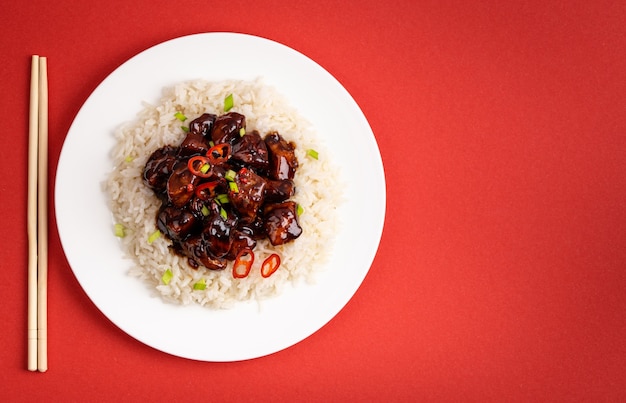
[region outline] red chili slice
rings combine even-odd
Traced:
[[[210,182],[206,182],[199,185],[195,188],[195,194],[199,199],[204,200],[209,200],[217,196],[217,194],[215,190],[219,184],[219,181],[212,181]]]
[[[209,158],[202,156],[193,156],[188,161],[188,168],[191,173],[196,176],[203,178],[209,178],[212,174],[211,168],[211,164]]]
[[[230,157],[231,153],[231,148],[230,144],[226,143],[222,143],[216,145],[212,147],[207,151],[206,155],[210,163],[214,165],[218,165],[222,164],[227,161]]]
[[[261,273],[262,277],[266,278],[270,276],[279,268],[281,262],[280,255],[274,253],[267,258],[266,258],[261,267]]]
[[[252,250],[248,248],[243,248],[237,255],[233,265],[233,269],[232,273],[234,278],[243,278],[247,277],[251,269],[252,265],[254,261],[254,254]]]

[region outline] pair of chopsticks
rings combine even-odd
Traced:
[[[47,58],[34,55],[32,57],[31,70],[29,124],[28,190],[28,213],[27,226],[29,249],[28,280],[28,370],[44,372],[48,369],[47,354],[47,247],[48,240],[47,215],[48,115]]]

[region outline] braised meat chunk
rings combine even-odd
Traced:
[[[262,172],[268,168],[269,160],[267,148],[265,143],[258,131],[254,130],[241,138],[242,139],[233,145],[233,158],[247,166],[252,167]]]
[[[189,127],[189,133],[195,133],[200,134],[208,140],[211,140],[211,133],[217,117],[215,114],[205,113],[190,122]]]
[[[253,250],[257,243],[250,232],[245,229],[236,229],[234,232],[233,240],[231,248],[227,255],[225,257],[229,260],[234,260],[240,251],[244,249],[248,249]]]
[[[179,241],[184,239],[193,232],[198,223],[198,221],[192,212],[186,208],[178,208],[172,205],[163,205],[159,211],[157,218],[157,228],[169,238],[175,241]]]
[[[264,210],[265,222],[265,230],[272,245],[281,245],[297,238],[301,235],[302,231],[297,218],[297,206],[295,202],[291,201],[280,203],[267,205]]]
[[[168,179],[166,187],[169,200],[175,207],[182,207],[188,203],[193,195],[196,184],[199,182],[199,178],[189,170],[187,162],[177,162],[173,171]]]
[[[272,179],[278,180],[289,179],[293,179],[297,168],[298,168],[298,161],[295,155],[295,144],[288,142],[277,132],[272,132],[266,136],[264,140],[268,149],[269,157],[269,167],[268,176]]]
[[[188,157],[195,155],[204,155],[210,148],[209,141],[211,141],[200,133],[191,131],[189,131],[186,136],[179,148],[179,153],[181,156]]]
[[[236,112],[230,112],[220,116],[215,120],[211,135],[212,140],[215,144],[228,143],[232,143],[241,137],[241,129],[245,130],[246,124],[245,116]]]
[[[236,229],[238,218],[232,214],[224,213],[220,213],[209,218],[206,223],[203,231],[203,235],[206,240],[208,248],[212,255],[219,258],[223,257],[230,251],[234,237],[234,230]]]
[[[200,233],[189,237],[181,243],[179,248],[181,252],[189,258],[189,262],[192,267],[197,268],[200,264],[211,270],[222,270],[226,268],[227,264],[227,259],[215,257],[210,251],[208,243],[202,233]]]
[[[286,200],[292,197],[295,193],[295,186],[293,181],[288,179],[278,180],[271,180],[267,179],[266,182],[265,193],[265,197],[267,202],[281,202]]]
[[[250,169],[242,168],[234,179],[235,186],[229,191],[229,198],[242,217],[245,222],[253,222],[264,200],[265,194],[266,181],[260,176],[256,174]]]
[[[144,183],[156,193],[159,195],[165,191],[166,185],[175,165],[179,159],[175,158],[178,151],[177,148],[170,146],[165,146],[154,151],[148,159],[144,168],[143,175]]]

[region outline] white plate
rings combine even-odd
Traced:
[[[355,293],[369,270],[379,245],[385,216],[386,194],[383,166],[374,135],[360,108],[339,82],[315,62],[294,50],[269,40],[243,34],[223,33],[208,33],[187,36],[161,43],[135,56],[118,68],[102,82],[87,100],[77,115],[67,135],[58,163],[55,192],[56,214],[60,239],[70,265],[79,283],[96,306],[117,326],[131,336],[154,348],[177,356],[204,361],[236,361],[264,356],[294,345],[320,329],[340,311]],[[334,150],[344,178],[348,181],[345,190],[347,200],[340,212],[344,224],[336,239],[335,251],[317,284],[288,288],[286,292],[261,304],[244,303],[230,310],[217,311],[197,306],[179,306],[167,303],[151,295],[145,284],[126,273],[131,263],[122,258],[121,246],[111,232],[112,220],[101,185],[112,168],[110,153],[114,145],[113,132],[119,124],[134,119],[144,100],[155,104],[159,99],[163,88],[186,80],[201,79],[213,80],[236,79],[252,80],[259,77],[283,93]]]

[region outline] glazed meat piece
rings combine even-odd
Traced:
[[[247,248],[251,250],[255,248],[256,244],[256,240],[252,236],[251,232],[245,229],[235,229],[231,249],[225,257],[229,260],[234,260],[239,252],[243,249]]]
[[[198,223],[197,219],[191,211],[185,208],[181,209],[170,205],[164,205],[159,211],[157,218],[157,227],[161,232],[174,241],[180,241],[189,235],[196,227]]]
[[[210,197],[214,197],[216,192],[219,193],[226,193],[228,188],[228,182],[225,176],[229,167],[225,165],[220,166],[212,165],[210,169],[211,173],[211,176],[202,180],[202,183],[198,184],[198,187],[205,188],[208,181],[214,184],[210,187],[212,191],[207,193],[213,195]]]
[[[266,170],[269,164],[267,147],[264,141],[261,137],[258,131],[255,130],[245,135],[233,145],[232,152],[232,158],[244,164],[262,171]]]
[[[190,200],[194,193],[194,188],[199,179],[199,178],[191,173],[188,168],[186,161],[179,161],[174,167],[174,169],[167,182],[166,188],[169,201],[176,207],[182,207]]]
[[[226,214],[226,218],[223,217],[219,214],[209,217],[202,234],[206,240],[208,249],[213,256],[220,258],[226,255],[231,248],[234,237],[234,231],[237,225],[237,218],[231,214]]]
[[[243,232],[250,235],[254,240],[258,240],[266,238],[263,215],[262,214],[262,210],[259,210],[254,220],[250,222],[248,221],[239,223],[238,229]]]
[[[189,131],[186,136],[179,148],[179,155],[183,157],[189,157],[195,155],[205,155],[210,147],[208,142],[209,140],[200,133]]]
[[[177,149],[170,146],[165,146],[154,151],[148,159],[144,168],[143,175],[144,183],[156,193],[159,194],[165,192],[167,182],[177,161],[176,155],[177,153]]]
[[[204,200],[197,197],[194,195],[186,207],[189,210],[199,222],[203,222],[210,216],[214,215],[219,214],[220,210],[220,206],[212,199],[208,200]]]
[[[275,203],[284,201],[292,197],[295,193],[295,186],[293,181],[288,179],[278,180],[270,180],[266,180],[265,197],[265,202],[271,202]]]
[[[253,222],[258,212],[264,201],[266,182],[263,178],[255,173],[251,169],[243,168],[236,175],[234,182],[237,186],[237,191],[229,190],[229,199],[233,205],[240,214],[243,222]]]
[[[213,128],[217,116],[213,114],[208,113],[204,113],[199,117],[191,121],[189,125],[189,133],[196,133],[204,136],[207,140],[211,140],[211,132]]]
[[[291,201],[287,201],[282,203],[272,204],[265,206],[264,210],[265,224],[265,230],[272,245],[281,245],[297,238],[301,235],[302,231],[297,218],[297,206],[295,202]]]
[[[214,144],[231,143],[240,138],[240,130],[245,127],[246,123],[245,120],[245,116],[235,112],[230,112],[216,118],[211,135],[212,140]]]
[[[195,268],[200,264],[211,270],[223,270],[227,265],[226,259],[222,258],[218,258],[212,255],[209,250],[208,244],[202,233],[188,237],[185,241],[184,241],[179,244],[179,246],[181,253],[188,257],[191,266]]]
[[[272,179],[276,180],[289,179],[293,179],[298,166],[298,162],[294,152],[295,148],[294,144],[286,141],[281,135],[276,132],[272,132],[267,135],[264,140],[268,149],[269,159],[269,165],[268,176]]]

